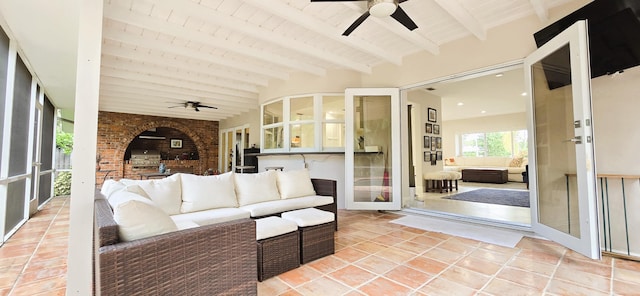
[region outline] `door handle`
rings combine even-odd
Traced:
[[[572,142],[576,144],[581,144],[582,142],[582,138],[581,136],[577,136],[575,137],[567,140],[564,142]]]

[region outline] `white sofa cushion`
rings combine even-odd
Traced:
[[[137,200],[130,200],[118,204],[114,209],[114,219],[118,225],[119,234],[121,241],[131,241],[178,230],[177,226],[169,216],[163,210],[148,203]]]
[[[144,196],[131,192],[123,190],[115,192],[109,197],[108,201],[112,209],[114,209],[120,204],[129,201],[133,200],[149,204],[155,206],[151,200]]]
[[[235,188],[239,205],[242,206],[281,199],[278,191],[276,177],[276,171],[269,171],[252,174],[235,174]]]
[[[285,171],[277,171],[276,175],[277,179],[277,184],[280,195],[282,199],[294,198],[304,196],[314,195],[316,194],[307,169],[300,169],[302,170]]]
[[[334,199],[333,196],[325,196],[313,195],[315,196],[301,197],[304,198],[308,198],[312,199],[314,203],[314,207],[326,205],[334,203]]]
[[[182,230],[187,229],[200,227],[200,225],[192,221],[188,220],[178,222],[174,221],[176,225],[178,230]]]
[[[250,218],[250,212],[237,208],[228,208],[223,208],[206,210],[174,215],[170,217],[176,224],[180,224],[186,221],[191,221],[201,226],[206,225],[225,222],[245,218]]]
[[[182,198],[181,213],[186,213],[212,209],[221,208],[233,208],[237,207],[237,202],[234,187],[234,183],[233,172],[223,174],[210,176],[200,176],[189,174],[180,174],[182,185]]]
[[[332,212],[324,211],[317,209],[313,208],[310,208],[287,212],[281,214],[282,219],[289,220],[294,222],[300,227],[306,227],[311,226],[318,225],[331,222],[335,220],[335,216]]]
[[[239,208],[248,211],[251,213],[251,217],[257,217],[269,215],[282,212],[306,208],[314,207],[316,202],[314,198],[295,198],[283,200],[279,200],[269,201],[253,204],[242,206]]]
[[[271,216],[255,220],[256,226],[256,240],[260,240],[277,236],[295,231],[297,231],[298,227],[296,223],[291,221],[285,220],[279,217],[275,217]]]
[[[106,180],[104,184],[102,185],[101,192],[107,199],[114,193],[121,190],[127,186],[127,185],[122,182],[111,180]]]
[[[179,214],[182,202],[181,195],[181,181],[180,174],[175,174],[164,179],[146,180],[137,182],[137,185],[145,192],[147,196],[157,204],[157,206],[170,215]],[[131,185],[127,187],[134,186],[135,185]]]

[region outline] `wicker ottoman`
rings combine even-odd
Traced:
[[[300,263],[304,264],[331,254],[335,252],[334,240],[335,218],[333,212],[324,211],[313,208],[299,210],[281,213],[281,218],[295,222],[297,224],[300,237]]]
[[[300,266],[300,249],[298,227],[296,223],[276,217],[268,217],[260,219],[256,219],[257,258],[258,280],[262,281]]]

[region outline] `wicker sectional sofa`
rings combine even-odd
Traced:
[[[334,213],[337,220],[336,181],[323,179],[311,179],[305,171],[279,172],[272,171],[256,174],[238,174],[230,173],[217,176],[198,176],[186,174],[177,174],[166,179],[145,181],[123,180],[110,183],[96,194],[95,207],[95,294],[109,295],[256,295],[257,275],[256,235],[254,218],[276,215],[286,211],[313,207]],[[225,194],[235,195],[235,203],[231,202]],[[271,196],[275,187],[278,197]],[[229,191],[229,184],[224,182],[231,182],[233,190]],[[211,199],[219,201],[212,204]]]

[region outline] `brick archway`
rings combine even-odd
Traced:
[[[193,166],[194,172],[200,174],[208,168],[217,168],[218,156],[218,122],[186,119],[161,117],[100,111],[98,121],[98,140],[97,151],[98,155],[97,164],[96,184],[100,186],[105,178],[137,178],[126,174],[124,157],[126,150],[135,137],[147,130],[159,127],[174,129],[183,133],[192,140],[196,148],[199,158]]]

